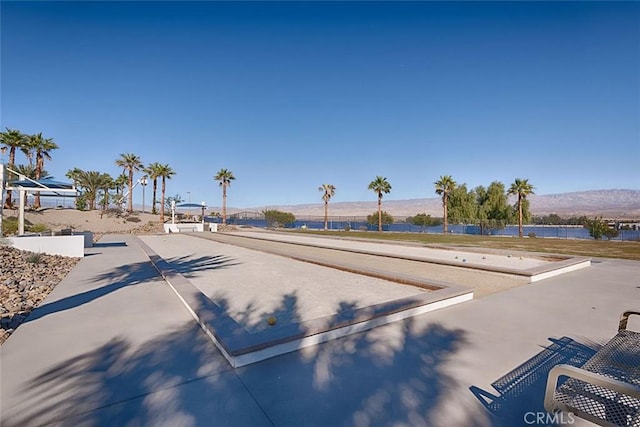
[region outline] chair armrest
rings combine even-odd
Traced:
[[[561,403],[555,400],[555,393],[559,378],[563,376],[575,379],[622,394],[638,399],[640,399],[640,387],[621,381],[569,365],[560,364],[554,367],[550,370],[547,383],[544,401],[544,406],[547,411],[552,413],[558,410],[566,410],[568,406]],[[577,415],[581,415],[585,418],[590,419],[590,416],[584,417],[585,414],[575,408],[571,408]]]
[[[621,315],[621,319],[620,319],[618,331],[625,330],[626,330],[628,322],[629,317],[632,315],[636,315],[640,316],[640,311],[634,310],[627,310]]]

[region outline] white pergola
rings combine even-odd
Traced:
[[[18,231],[18,235],[24,235],[25,212],[25,205],[27,192],[40,192],[41,197],[67,195],[77,195],[77,190],[74,185],[47,179],[38,181],[26,177],[0,163],[0,231],[2,227],[3,211],[5,191],[19,191],[19,208]],[[19,176],[19,181],[7,182],[6,177],[7,171]]]

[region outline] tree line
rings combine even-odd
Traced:
[[[479,186],[469,191],[466,184],[458,185],[450,175],[440,177],[434,184],[435,193],[441,196],[443,211],[443,233],[447,233],[449,222],[457,223],[471,221],[479,223],[482,228],[491,228],[517,220],[519,228],[519,238],[523,233],[523,223],[529,221],[531,217],[527,196],[534,194],[534,187],[525,179],[516,178],[509,188],[505,188],[504,184],[497,181],[492,182],[488,187]],[[373,191],[377,196],[378,205],[377,214],[378,231],[382,231],[382,225],[393,222],[393,217],[382,210],[383,195],[391,192],[392,186],[386,177],[377,176],[368,184],[368,189]],[[325,230],[327,229],[328,203],[335,192],[335,186],[328,184],[323,184],[319,189],[323,194],[323,200],[325,204]],[[435,224],[435,220],[425,214],[419,214],[411,219],[417,225],[424,227]],[[508,196],[516,196],[516,203],[512,207],[508,202]],[[369,215],[368,222],[373,222],[373,216]]]

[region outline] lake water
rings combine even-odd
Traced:
[[[578,226],[523,226],[523,232],[526,237],[530,233],[535,233],[536,237],[541,238],[591,239],[588,229]],[[402,232],[422,232],[430,234],[442,234],[442,226],[422,227],[409,224],[399,223],[383,226],[383,231]],[[353,230],[368,230],[373,231],[377,230],[377,226],[371,226],[365,222],[343,221],[329,221],[329,230],[343,230],[348,226]],[[449,226],[449,233],[454,234],[480,235],[480,227],[475,225],[462,225],[454,224]],[[640,230],[619,230],[619,236],[611,240],[640,241]],[[493,230],[489,233],[485,230],[485,234],[489,234],[497,236],[518,236],[518,226],[508,226],[503,229]],[[324,229],[324,221],[296,221],[292,228]],[[228,222],[237,225],[249,225],[257,227],[266,227],[266,221],[258,219],[239,219]]]

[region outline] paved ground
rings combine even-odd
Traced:
[[[518,426],[534,419],[531,414],[542,410],[544,375],[535,375],[546,367],[534,362],[516,369],[550,345],[559,359],[591,352],[615,333],[619,314],[640,300],[640,262],[604,259],[587,268],[441,310],[233,370],[197,326],[186,309],[156,273],[132,236],[106,236],[80,263],[0,349],[1,426],[48,425],[88,426],[92,425],[245,426],[353,425]],[[501,388],[500,378],[510,373],[518,379],[531,374],[520,386],[500,394],[491,385]],[[484,403],[477,397],[491,393],[499,404]],[[237,281],[242,281],[242,269],[238,269]],[[198,268],[207,269],[206,261]]]

